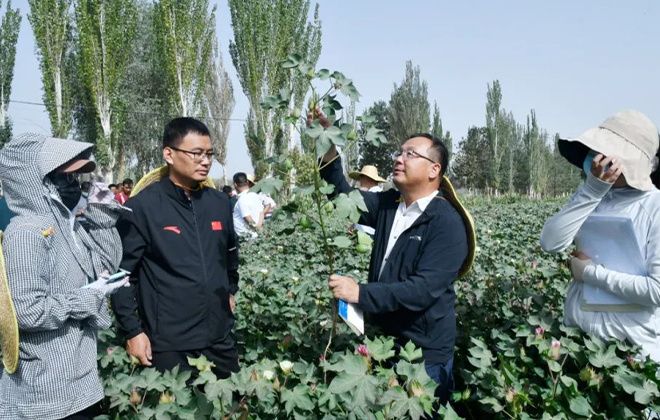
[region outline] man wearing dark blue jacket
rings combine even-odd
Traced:
[[[370,262],[368,283],[359,285],[350,277],[330,275],[329,286],[335,297],[357,305],[373,322],[398,339],[400,345],[410,340],[422,349],[427,373],[438,385],[436,393],[442,403],[446,402],[453,383],[452,369],[456,327],[454,281],[463,267],[468,263],[468,225],[457,208],[444,196],[441,186],[448,163],[447,149],[440,140],[428,134],[415,134],[408,139],[394,156],[393,181],[398,189],[378,193],[362,192],[368,211],[362,214],[359,223],[375,228],[375,239]],[[327,164],[322,171],[323,178],[335,187],[335,193],[346,193],[351,189],[343,175],[340,159],[334,147],[322,158]]]

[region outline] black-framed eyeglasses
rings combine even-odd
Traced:
[[[182,152],[190,156],[193,161],[198,162],[202,162],[205,156],[211,163],[216,155],[215,152],[195,151],[186,150],[171,146],[167,146],[170,148],[177,151]]]
[[[436,164],[440,164],[427,156],[421,154],[413,150],[409,149],[410,150],[400,150],[392,153],[391,156],[392,160],[396,160],[400,156],[402,156],[404,161],[415,158],[422,158],[430,162]]]
[[[55,172],[50,175],[51,180],[57,185],[62,184],[70,184],[74,182],[79,181],[80,174],[76,172],[67,172],[69,173],[61,172]]]

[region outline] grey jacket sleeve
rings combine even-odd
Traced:
[[[7,235],[3,241],[3,248],[8,280],[17,315],[19,329],[26,331],[38,331],[59,329],[68,319],[81,320],[98,315],[107,304],[102,292],[87,288],[74,289],[65,293],[50,294],[50,273],[42,273],[43,267],[39,262],[47,260],[47,250],[46,239],[37,232],[26,230],[16,230]]]
[[[600,180],[589,173],[586,180],[578,189],[571,199],[558,213],[554,215],[545,222],[541,235],[540,242],[541,246],[544,251],[554,253],[562,251],[571,245],[580,228],[589,215],[590,215],[613,185]]]
[[[89,235],[89,240],[85,237],[85,244],[90,250],[95,271],[98,276],[102,271],[107,271],[111,274],[115,273],[119,266],[122,255],[122,246],[121,239],[115,227],[116,223],[120,216],[122,207],[118,203],[106,204],[95,204],[88,205],[85,211],[85,222],[83,226]]]

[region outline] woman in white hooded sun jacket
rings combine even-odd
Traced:
[[[587,333],[605,339],[627,340],[642,347],[642,354],[660,363],[660,193],[651,182],[650,175],[654,169],[659,143],[657,127],[644,115],[636,111],[626,111],[618,113],[574,139],[561,139],[558,144],[560,153],[570,162],[585,171],[586,179],[562,210],[546,221],[541,236],[541,246],[547,252],[560,252],[571,245],[586,219],[591,215],[623,216],[631,220],[645,269],[646,275],[635,275],[618,272],[592,262],[589,256],[577,250],[571,259],[573,279],[568,288],[564,311],[564,324],[578,327]],[[621,299],[621,304],[604,306],[600,309],[585,305],[583,291],[585,283],[610,293]]]
[[[90,160],[92,144],[52,138],[34,134],[25,134],[9,141],[0,152],[0,175],[8,205],[14,215],[4,234],[3,249],[9,286],[16,313],[19,335],[18,367],[12,374],[4,370],[0,376],[0,419],[60,419],[75,415],[75,419],[90,418],[96,414],[96,405],[105,396],[97,370],[97,330],[111,326],[107,295],[127,282],[127,277],[112,284],[101,272],[116,270],[121,257],[121,241],[114,227],[122,207],[111,199],[111,194],[99,188],[90,195],[90,203],[85,210],[85,228],[72,213],[80,199],[81,193],[76,174],[93,171],[95,163]]]

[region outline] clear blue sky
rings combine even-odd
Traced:
[[[353,80],[362,95],[358,108],[358,113],[378,99],[388,100],[394,83],[402,80],[406,59],[420,66],[422,76],[429,84],[429,100],[438,102],[445,129],[452,131],[455,147],[471,125],[484,125],[486,85],[494,79],[500,79],[503,92],[503,106],[511,111],[522,122],[531,108],[535,108],[540,125],[552,134],[575,135],[600,122],[609,115],[621,109],[634,108],[645,113],[660,126],[660,2],[652,0],[531,1],[527,0],[473,1],[360,1],[336,0],[320,2],[320,15],[323,27],[322,51],[318,66],[341,71]],[[42,103],[41,84],[30,25],[24,16],[18,47],[12,99]],[[233,118],[246,118],[248,103],[237,80],[227,51],[232,32],[227,2],[218,0],[218,35],[225,63],[234,83],[236,102]],[[49,133],[49,123],[43,107],[11,103],[10,111],[16,133],[28,130]],[[242,122],[233,122],[228,143],[228,173],[252,170],[243,137]],[[26,0],[15,0],[14,4],[25,14],[28,8]]]

